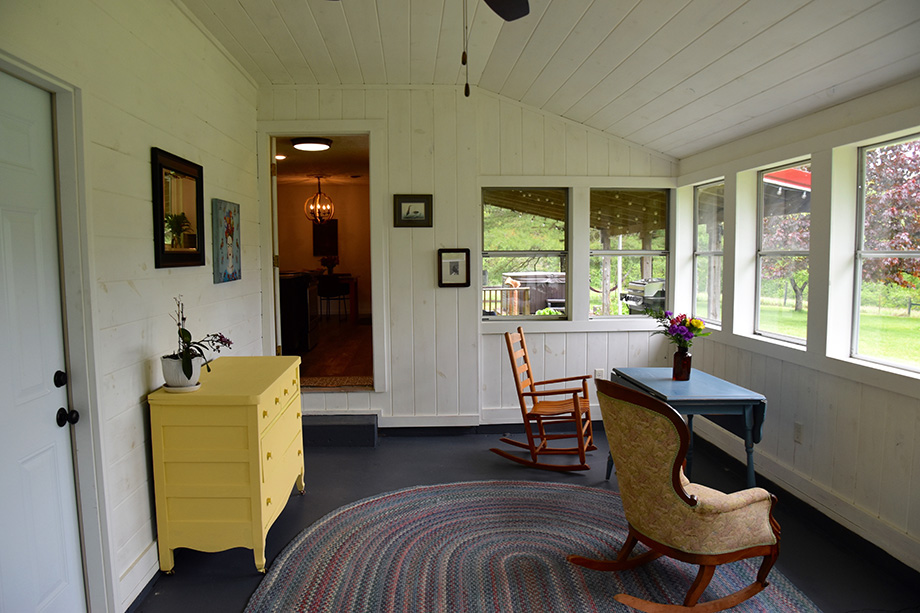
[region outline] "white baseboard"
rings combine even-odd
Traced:
[[[764,453],[755,444],[754,451],[754,461],[755,471],[849,530],[868,540],[913,569],[920,571],[920,542],[904,532],[888,524],[878,517],[842,498],[833,491],[828,489],[773,457]],[[694,433],[718,447],[732,457],[746,465],[746,457],[743,442],[739,438],[708,420],[694,420]]]

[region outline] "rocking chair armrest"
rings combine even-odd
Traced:
[[[534,385],[540,385],[560,383],[564,382],[573,381],[585,381],[592,378],[592,375],[580,375],[576,376],[540,381],[534,381]]]
[[[742,490],[728,494],[697,484],[690,484],[684,488],[687,493],[696,497],[699,501],[694,508],[695,512],[705,514],[721,514],[734,512],[759,503],[766,502],[772,504],[773,496],[767,490],[758,487]]]
[[[522,392],[522,396],[536,397],[540,396],[563,395],[579,394],[583,392],[582,388],[561,388],[559,389],[555,389],[542,391]]]

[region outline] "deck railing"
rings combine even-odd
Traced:
[[[531,310],[530,305],[530,287],[491,286],[482,288],[482,309],[484,313],[493,313],[506,316],[519,315],[529,315]]]

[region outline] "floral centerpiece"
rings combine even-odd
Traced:
[[[695,318],[691,318],[685,314],[674,315],[672,311],[660,311],[646,310],[646,314],[657,320],[662,329],[655,332],[655,334],[661,334],[668,337],[669,341],[681,347],[688,348],[692,345],[693,339],[697,337],[707,336],[711,333],[705,330],[705,323]]]
[[[192,385],[197,384],[197,377],[192,377],[195,369],[194,359],[199,357],[209,372],[210,370],[209,361],[205,352],[207,350],[219,352],[225,347],[230,348],[233,342],[221,333],[212,333],[197,341],[193,340],[190,332],[186,327],[186,317],[184,313],[184,305],[181,295],[175,298],[176,310],[171,316],[176,323],[178,330],[178,348],[174,353],[163,356],[164,366],[164,377],[166,373],[166,360],[180,361],[182,372]],[[169,379],[166,385],[170,385]]]
[[[339,264],[339,260],[338,256],[332,255],[323,256],[320,260],[322,266],[328,269],[328,274],[332,275],[334,267]]]
[[[689,380],[691,369],[691,355],[688,351],[695,338],[709,335],[710,331],[705,331],[705,325],[700,319],[692,318],[685,314],[674,315],[672,311],[662,311],[646,310],[647,315],[657,320],[661,329],[654,333],[666,336],[670,342],[677,345],[678,349],[673,358],[672,379],[680,381]]]

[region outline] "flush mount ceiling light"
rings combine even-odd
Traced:
[[[320,182],[321,176],[317,176],[317,193],[306,200],[304,204],[304,212],[307,218],[315,224],[322,224],[333,218],[335,209],[332,201],[330,197],[321,191],[321,186]]]
[[[292,138],[291,141],[294,148],[303,151],[323,151],[329,149],[332,143],[331,139],[315,137],[301,137],[297,138]]]

